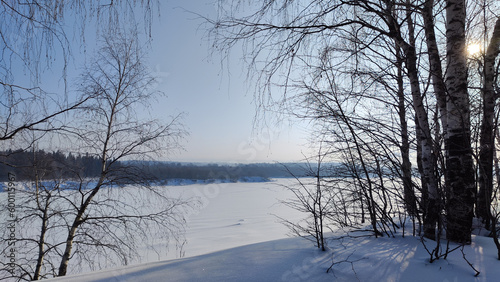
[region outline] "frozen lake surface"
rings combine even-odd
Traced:
[[[293,194],[281,186],[290,183],[293,179],[275,179],[271,182],[251,183],[234,183],[198,184],[183,186],[169,186],[165,188],[183,194],[187,197],[192,196],[198,197],[201,201],[201,206],[195,209],[195,213],[191,214],[188,218],[186,233],[187,244],[183,248],[184,256],[189,257],[249,244],[268,241],[288,237],[289,232],[288,228],[281,224],[276,216],[291,219],[302,219],[302,214],[280,203],[280,201],[293,197]],[[179,258],[179,252],[170,252],[166,258]]]
[[[491,281],[496,281],[500,275],[495,247],[490,237],[473,236],[473,242],[461,251],[453,251],[448,257],[429,264],[429,256],[419,237],[405,236],[399,233],[394,238],[367,236],[347,236],[343,233],[329,234],[327,252],[322,252],[307,241],[301,238],[286,238],[288,231],[276,218],[273,213],[291,220],[302,218],[301,214],[278,203],[282,199],[292,197],[291,193],[278,186],[294,180],[288,179],[280,179],[272,183],[244,183],[174,186],[164,187],[174,194],[197,195],[202,199],[202,205],[189,218],[186,235],[187,242],[184,246],[185,257],[177,259],[150,260],[150,262],[57,278],[53,281],[89,282],[126,281],[218,281],[355,281]],[[180,257],[174,252],[169,252],[168,258]],[[476,276],[469,262],[481,273]],[[433,242],[428,240],[427,247],[433,248]],[[331,267],[330,273],[325,272]]]

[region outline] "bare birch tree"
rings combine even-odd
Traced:
[[[494,126],[495,124],[495,105],[497,100],[498,94],[495,89],[495,83],[498,83],[498,72],[495,68],[497,58],[500,51],[500,18],[497,18],[491,38],[485,51],[484,60],[482,71],[482,97],[483,103],[480,141],[479,164],[478,173],[479,171],[479,187],[477,205],[476,209],[478,217],[482,218],[485,222],[487,230],[491,228],[491,215],[490,215],[493,190],[493,163],[495,147],[494,137],[497,130]]]
[[[465,28],[466,3],[462,0],[447,0],[446,5],[447,24],[446,33],[447,44],[446,59],[447,64],[445,81],[447,89],[447,118],[446,145],[446,195],[447,201],[446,205],[447,213],[447,239],[462,243],[470,243],[474,201],[475,197],[474,176],[470,129],[470,111],[467,87],[467,74]]]
[[[120,33],[102,40],[102,47],[82,73],[78,82],[80,97],[85,101],[74,114],[73,121],[68,123],[60,137],[73,145],[73,152],[87,154],[100,161],[100,170],[97,179],[88,179],[81,168],[53,161],[49,163],[34,159],[33,166],[26,169],[33,180],[18,194],[19,214],[18,225],[28,224],[31,228],[22,228],[16,240],[19,258],[12,274],[7,266],[0,268],[8,277],[20,280],[34,280],[65,275],[86,266],[93,270],[120,264],[124,265],[139,258],[138,248],[157,244],[163,252],[169,243],[181,247],[186,211],[193,203],[169,194],[168,190],[150,186],[150,178],[140,169],[141,161],[178,150],[179,140],[186,134],[181,124],[181,115],[172,116],[169,121],[154,120],[143,110],[162,93],[155,90],[155,78],[143,63],[144,54],[134,36]],[[44,171],[57,171],[65,177],[43,175]]]
[[[403,60],[403,85],[409,85],[402,92],[412,108],[415,116],[412,130],[417,139],[412,148],[417,152],[417,160],[422,186],[420,201],[424,218],[424,236],[435,239],[440,235],[444,216],[446,216],[448,239],[462,243],[469,243],[475,194],[470,125],[470,110],[465,49],[465,30],[466,10],[465,1],[434,1],[430,0],[414,1],[322,1],[318,0],[305,3],[298,1],[266,1],[262,3],[245,5],[244,1],[219,1],[220,13],[217,19],[207,19],[216,50],[228,51],[239,43],[243,43],[245,60],[250,64],[251,77],[256,78],[260,86],[257,96],[259,102],[271,106],[275,101],[279,112],[283,105],[292,105],[292,112],[300,111],[304,104],[289,103],[302,73],[320,66],[318,53],[328,49],[340,55],[332,59],[330,66],[334,69],[333,73],[353,69],[353,77],[368,77],[381,58],[394,63],[383,70],[395,70],[394,61]],[[372,93],[379,93],[378,85],[382,79],[359,79],[360,85],[351,83],[357,79],[343,80],[344,88],[369,87]],[[358,97],[359,105],[371,100],[361,93]],[[274,91],[283,92],[276,96],[268,95]],[[320,88],[317,83],[306,86]],[[386,40],[385,46],[375,44]],[[341,46],[347,42],[351,43],[349,47]],[[441,42],[446,42],[445,48],[440,47]],[[397,84],[394,75],[391,84]],[[446,57],[444,68],[441,61]],[[396,48],[387,48],[395,43]],[[408,168],[408,159],[404,167]],[[330,95],[337,95],[334,90]]]
[[[1,1],[0,6],[0,62],[0,141],[10,140],[19,133],[27,130],[46,131],[50,129],[59,129],[61,125],[53,121],[64,113],[74,110],[82,101],[73,101],[63,93],[51,94],[45,90],[41,81],[44,72],[48,70],[59,71],[61,80],[66,87],[67,65],[74,51],[72,47],[73,38],[79,38],[84,43],[87,25],[94,22],[100,30],[95,34],[111,32],[123,24],[128,24],[132,27],[141,26],[149,30],[153,14],[153,8],[157,2],[153,0],[141,1],[114,1],[104,4],[99,1],[69,1],[65,0],[45,1],[21,0],[23,1]],[[80,32],[79,36],[67,35],[67,27],[68,19],[72,19],[74,31]],[[139,25],[135,18],[138,9],[144,12],[144,24]]]
[[[294,88],[298,69],[307,72],[316,67],[320,68],[322,55],[314,55],[318,43],[320,52],[331,54],[336,52],[340,55],[331,57],[324,70],[332,69],[333,75],[329,77],[323,73],[324,80],[334,81],[353,95],[353,101],[357,92],[359,101],[370,100],[368,93],[376,92],[353,82],[384,86],[395,94],[400,93],[399,109],[403,115],[403,126],[406,120],[405,89],[397,90],[396,83],[387,84],[382,77],[395,77],[395,71],[391,74],[386,70],[393,67],[396,60],[405,61],[405,80],[410,80],[412,103],[418,125],[423,134],[419,134],[419,144],[423,168],[421,172],[426,193],[431,195],[434,202],[438,202],[436,171],[433,152],[434,146],[420,80],[418,72],[418,59],[415,48],[415,32],[411,19],[414,15],[414,7],[404,2],[382,1],[378,4],[365,1],[326,2],[314,0],[310,5],[302,6],[286,2],[267,1],[262,5],[254,8],[259,12],[249,13],[248,17],[235,18],[230,14],[213,22],[217,47],[225,50],[240,41],[246,42],[253,47],[248,54],[248,60],[252,67],[262,67],[262,72],[257,74],[257,78],[272,91],[272,80],[284,76],[284,91],[289,92]],[[434,238],[438,209],[427,210],[427,236]],[[360,79],[345,80],[343,86],[335,71],[344,72],[348,68],[352,77]],[[408,169],[410,164],[407,158],[405,162],[407,192],[411,194]],[[390,62],[386,69],[377,66],[377,59]],[[408,22],[407,33],[403,33],[402,22]],[[338,95],[336,86],[329,95]],[[386,98],[378,96],[373,100],[379,102]],[[310,90],[321,82],[305,87]],[[387,54],[399,52],[398,58]],[[266,101],[266,97],[259,97],[259,101]],[[430,209],[439,205],[425,205]],[[289,93],[283,97],[294,97]],[[271,53],[266,58],[265,52]],[[304,105],[302,100],[297,105]],[[271,96],[267,101],[273,101]],[[404,135],[404,131],[397,129]],[[327,81],[323,84],[332,84]],[[263,91],[264,95],[269,92]]]
[[[98,156],[101,162],[101,172],[97,181],[85,191],[81,191],[80,199],[75,204],[74,217],[69,221],[67,237],[58,272],[58,276],[66,275],[69,262],[72,256],[75,239],[79,235],[78,231],[91,222],[105,223],[108,217],[104,215],[95,215],[95,209],[105,202],[97,201],[99,192],[107,186],[123,183],[134,183],[145,184],[132,165],[119,166],[117,162],[141,158],[174,149],[178,146],[177,142],[184,133],[179,123],[180,116],[175,116],[166,124],[156,120],[149,120],[139,116],[138,107],[146,105],[160,93],[151,88],[154,84],[154,79],[142,62],[144,56],[133,36],[128,36],[121,33],[112,37],[104,37],[103,46],[81,76],[80,89],[82,95],[92,97],[81,114],[79,120],[83,122],[74,132],[81,141],[81,149]],[[161,213],[156,216],[172,212],[169,208]],[[127,216],[122,219],[126,222]],[[167,214],[163,215],[168,218]]]

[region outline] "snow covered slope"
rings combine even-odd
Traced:
[[[500,274],[500,261],[496,260],[496,250],[490,238],[474,236],[472,245],[465,247],[464,251],[468,260],[481,272],[476,278],[475,273],[463,258],[460,250],[451,253],[446,260],[442,259],[429,264],[427,253],[417,237],[377,238],[369,237],[336,239],[329,242],[330,250],[322,252],[312,246],[310,242],[299,238],[289,238],[248,245],[188,258],[143,264],[54,279],[49,281],[93,281],[97,282],[112,281],[241,281],[451,281],[498,281]],[[329,273],[325,271],[335,262]]]
[[[491,238],[475,236],[471,245],[464,248],[467,260],[481,273],[476,277],[474,271],[463,258],[462,252],[457,250],[450,254],[446,260],[442,259],[429,264],[429,256],[418,237],[396,235],[396,238],[352,237],[341,233],[329,235],[328,245],[329,249],[324,253],[315,248],[311,242],[301,238],[286,238],[287,229],[277,221],[273,214],[289,218],[299,218],[300,215],[277,202],[291,195],[273,183],[239,183],[216,186],[196,185],[168,188],[197,195],[202,198],[202,205],[198,211],[190,217],[186,236],[185,257],[180,259],[174,252],[158,261],[149,260],[150,262],[52,279],[51,281],[254,281],[435,281],[500,281],[500,262],[496,257],[496,249]],[[277,180],[277,184],[285,184],[289,179]],[[434,245],[430,240],[427,244],[430,250]],[[329,273],[325,271],[334,264]],[[366,234],[356,232],[357,236]]]

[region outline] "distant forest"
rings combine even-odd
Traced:
[[[146,173],[153,176],[154,179],[166,180],[171,179],[182,179],[205,180],[213,179],[234,182],[246,177],[276,178],[287,177],[291,177],[290,171],[297,176],[301,177],[306,176],[304,165],[294,163],[280,164],[261,163],[251,164],[210,164],[188,163],[156,162],[149,162],[144,164],[143,168]]]
[[[296,163],[279,164],[275,163],[237,164],[212,164],[147,161],[128,161],[115,163],[117,165],[136,166],[145,178],[156,181],[175,179],[212,180],[237,181],[245,177],[276,178],[292,176],[290,172],[299,177],[307,176],[304,165]],[[101,164],[99,159],[88,154],[82,155],[67,154],[60,152],[30,151],[0,151],[0,181],[7,182],[9,173],[14,173],[17,180],[33,180],[37,170],[39,176],[46,180],[51,179],[71,179],[76,177],[91,178],[99,176]]]
[[[97,177],[100,172],[100,160],[93,156],[87,154],[83,155],[66,154],[59,151],[55,152],[46,152],[42,150],[34,151],[24,151],[20,150],[16,151],[9,150],[7,151],[0,151],[0,181],[7,181],[9,172],[16,175],[16,180],[33,180],[36,172],[43,180],[54,179],[64,179],[75,178],[77,175],[84,178],[91,177]]]

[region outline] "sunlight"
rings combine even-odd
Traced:
[[[482,52],[482,48],[481,44],[477,43],[471,43],[467,45],[467,53],[469,57],[474,57],[480,55]]]

